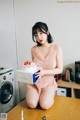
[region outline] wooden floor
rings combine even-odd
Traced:
[[[43,116],[46,116],[46,120],[80,120],[80,99],[72,98],[69,97],[55,96],[55,102],[53,106],[51,108],[47,110],[43,110],[38,108],[34,109],[30,109],[28,108],[25,100],[18,105],[10,111],[9,110],[7,117],[8,115],[8,119],[6,120],[21,120],[21,113],[23,109],[24,116],[24,120],[42,120]]]

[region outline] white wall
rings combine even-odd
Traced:
[[[74,70],[75,61],[80,60],[80,54],[79,50],[80,44],[80,7],[80,3],[62,3],[56,2],[59,0],[14,0],[15,6],[15,13],[16,31],[17,47],[18,63],[18,67],[22,66],[23,62],[26,60],[31,60],[31,47],[35,44],[32,40],[32,27],[35,23],[39,21],[46,22],[53,37],[54,41],[59,43],[62,47],[63,51],[63,56],[64,68],[67,66],[71,66],[73,69]],[[26,86],[25,84],[20,85],[21,100],[24,96],[23,94],[25,90],[23,89],[27,87]]]
[[[61,3],[57,2],[57,0],[36,0],[14,0],[15,2],[15,16],[16,26],[17,44],[18,62],[18,67],[22,65],[23,62],[27,59],[31,59],[30,52],[31,47],[35,44],[33,43],[32,38],[32,33],[31,29],[35,22],[40,21],[46,22],[49,27],[49,29],[53,37],[54,41],[59,43],[62,47],[63,51],[63,55],[64,67],[68,65],[72,65],[73,68],[74,66],[74,62],[78,60],[80,60],[80,55],[79,51],[80,43],[80,2],[78,3],[73,2],[71,3]]]
[[[16,39],[15,28],[14,13],[14,7],[13,0],[0,0],[0,67],[6,67],[4,68],[9,67],[13,67],[14,71],[16,70],[17,66],[17,60],[16,45]],[[16,99],[18,96],[18,85],[16,81],[16,79],[14,79],[14,81],[16,89]],[[18,100],[19,99],[15,100],[18,101]]]
[[[76,60],[80,60],[79,52],[80,34],[79,35],[80,27],[80,2],[78,3],[72,2],[74,3],[62,3],[56,2],[59,0],[43,0],[33,0],[35,1],[29,0],[0,0],[0,66],[4,65],[8,65],[17,66],[17,57],[18,59],[18,67],[21,66],[25,59],[31,59],[30,51],[31,47],[35,44],[32,40],[32,30],[31,30],[34,23],[38,21],[42,21],[47,23],[49,27],[49,29],[53,37],[54,41],[59,43],[62,47],[63,51],[63,55],[64,65],[65,66],[69,64],[73,64],[75,61]],[[16,39],[17,41],[17,52],[18,58],[16,55]],[[15,22],[14,20],[15,17]],[[13,3],[14,1],[14,5]],[[14,13],[15,11],[15,15]]]
[[[30,53],[31,47],[35,44],[32,40],[32,30],[31,30],[34,23],[39,21],[46,22],[49,27],[50,33],[52,34],[54,41],[59,43],[62,47],[63,51],[63,55],[64,67],[68,65],[71,65],[74,69],[74,62],[78,60],[80,60],[79,50],[80,42],[80,2],[78,3],[58,3],[57,0],[13,0],[0,0],[0,66],[6,66],[4,65],[12,66],[15,68],[17,68],[17,59],[18,61],[18,67],[20,67],[25,60],[28,59],[28,60],[31,59],[31,51]],[[17,47],[17,56],[16,53],[16,45]],[[23,87],[24,89],[24,84]]]
[[[14,0],[0,0],[0,67],[3,66],[3,67],[7,67],[12,66],[14,68],[18,67],[17,66],[17,61],[16,50],[16,46],[15,31],[14,16],[13,1]]]

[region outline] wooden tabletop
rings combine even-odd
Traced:
[[[43,116],[46,116],[46,120],[80,120],[80,99],[67,97],[59,96],[55,96],[55,102],[53,106],[49,109],[47,110],[43,110],[39,108],[34,109],[30,109],[28,108],[25,100],[23,101],[15,107],[10,111],[9,111],[7,115],[8,117],[8,119],[6,120],[21,120],[21,113],[23,109],[24,116],[24,120],[42,120]]]

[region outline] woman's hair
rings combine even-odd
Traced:
[[[51,34],[49,32],[47,24],[42,22],[38,22],[36,23],[35,24],[32,28],[32,38],[34,42],[36,42],[38,46],[39,46],[43,45],[37,41],[35,41],[34,37],[35,33],[36,35],[38,31],[40,31],[48,35],[47,36],[48,43],[52,43],[53,41]]]

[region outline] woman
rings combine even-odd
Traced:
[[[57,87],[57,84],[54,78],[55,75],[58,74],[62,73],[63,68],[62,51],[61,47],[57,44],[52,41],[52,38],[50,32],[49,32],[47,24],[42,22],[37,22],[32,28],[32,35],[33,41],[37,43],[36,45],[32,47],[31,51],[32,57],[32,61],[36,63],[39,68],[41,68],[40,71],[41,72],[36,73],[36,77],[38,77],[38,78],[37,82],[33,85],[29,84],[27,84],[27,92],[26,97],[27,105],[31,108],[36,108],[37,104],[39,103],[42,109],[46,109],[50,108],[53,104],[54,102],[54,98]]]

